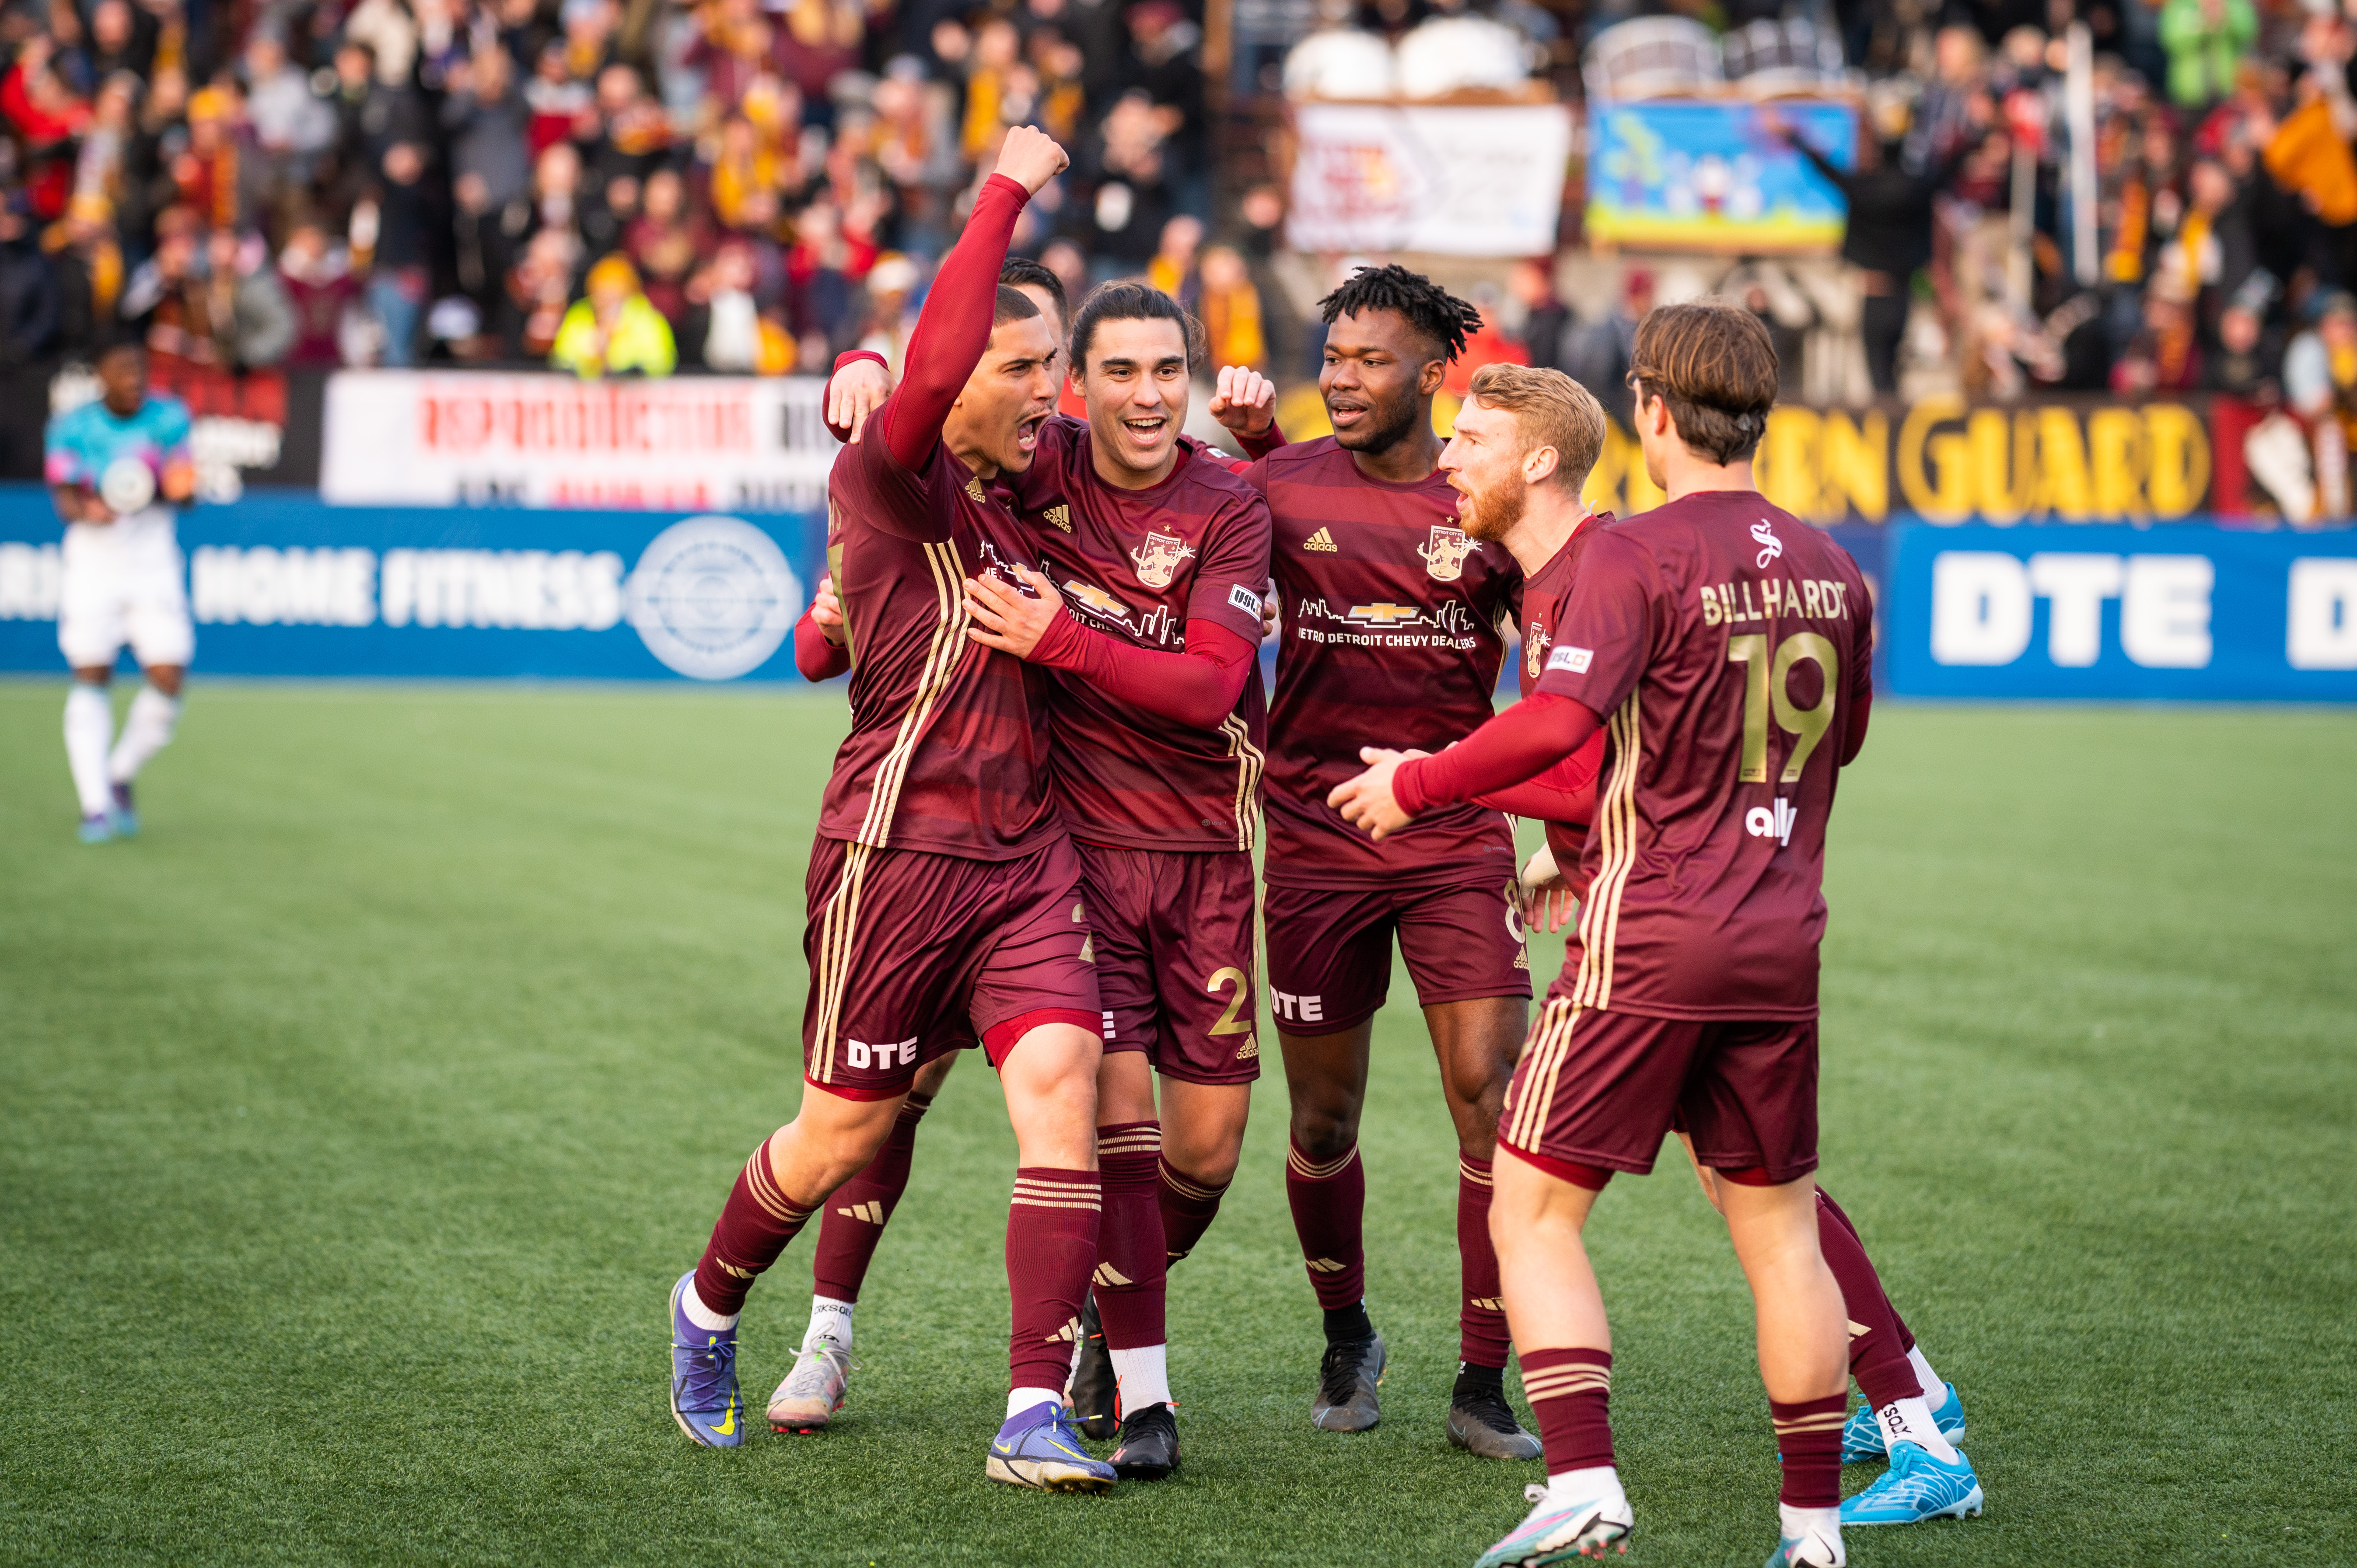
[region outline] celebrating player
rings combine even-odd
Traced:
[[[883,1145],[866,1167],[831,1196],[813,1253],[813,1293],[810,1319],[794,1364],[768,1402],[767,1418],[775,1431],[809,1434],[824,1429],[845,1402],[852,1364],[856,1305],[884,1230],[908,1185],[917,1127],[959,1058],[949,1052],[921,1066]],[[842,607],[829,575],[817,585],[812,605],[794,628],[796,667],[811,682],[836,678],[851,668]],[[881,356],[864,350],[844,355],[844,367],[866,361],[877,368],[872,381],[846,373],[830,383],[826,400],[828,424],[842,441],[858,443],[873,413],[891,390]],[[1068,310],[1062,283],[1053,272],[1030,258],[1008,256],[1001,265],[999,281],[1032,300],[1057,346],[1055,367],[1060,372]]]
[[[1525,1520],[1480,1560],[1489,1565],[1551,1562],[1624,1538],[1633,1523],[1614,1465],[1607,1413],[1611,1341],[1580,1228],[1612,1171],[1648,1172],[1665,1133],[1680,1122],[1716,1193],[1757,1305],[1759,1352],[1784,1469],[1776,1564],[1842,1565],[1839,1469],[1847,1383],[1844,1301],[1817,1243],[1815,1014],[1824,843],[1838,771],[1863,745],[1870,691],[1867,590],[1853,562],[1826,538],[1765,503],[1751,485],[1750,461],[1776,393],[1776,362],[1763,328],[1746,312],[1708,303],[1657,309],[1639,327],[1631,380],[1647,471],[1670,499],[1645,517],[1598,532],[1581,552],[1572,595],[1532,696],[1445,755],[1415,758],[1370,747],[1368,771],[1333,790],[1330,802],[1355,824],[1386,835],[1426,811],[1528,779],[1607,732],[1605,770],[1580,870],[1588,887],[1575,937],[1508,1095],[1494,1219],[1509,1316],[1546,1442],[1549,1481]]]
[[[1387,1351],[1364,1306],[1363,1176],[1358,1146],[1374,1016],[1386,998],[1394,937],[1418,991],[1459,1145],[1460,1365],[1446,1424],[1451,1442],[1486,1457],[1535,1458],[1540,1446],[1514,1420],[1502,1393],[1508,1339],[1488,1220],[1499,1108],[1528,1018],[1529,972],[1515,900],[1512,835],[1500,813],[1468,804],[1435,813],[1406,833],[1378,843],[1325,804],[1328,791],[1357,770],[1361,739],[1383,734],[1410,747],[1438,751],[1488,719],[1503,650],[1500,627],[1515,614],[1521,574],[1504,550],[1471,539],[1458,524],[1457,496],[1437,470],[1431,401],[1479,312],[1421,275],[1387,265],[1361,271],[1321,303],[1328,333],[1319,386],[1335,435],[1273,451],[1245,472],[1268,499],[1275,521],[1274,575],[1285,618],[1271,704],[1265,909],[1271,997],[1292,1101],[1286,1191],[1328,1338],[1310,1414],[1320,1429],[1357,1432],[1375,1425]],[[1265,407],[1221,400],[1213,412],[1254,447],[1275,437]]]
[[[691,1439],[720,1446],[741,1443],[735,1330],[747,1292],[828,1195],[873,1159],[923,1061],[979,1040],[1000,1074],[1020,1155],[1006,1247],[1013,1319],[1007,1419],[990,1444],[985,1471],[991,1479],[1054,1490],[1104,1490],[1116,1477],[1081,1447],[1060,1394],[1096,1245],[1100,1195],[1093,1136],[1100,1014],[1077,861],[1046,792],[1046,675],[971,639],[961,585],[970,574],[1004,573],[1028,552],[1019,522],[984,491],[984,481],[1028,467],[1054,399],[1054,340],[1031,301],[996,283],[1009,234],[1024,203],[1067,164],[1063,152],[1041,132],[1011,129],[959,242],[943,262],[909,345],[907,381],[831,474],[829,552],[856,662],[851,727],[828,783],[808,879],[811,990],[804,1016],[805,1090],[800,1112],[748,1159],[699,1263],[672,1287],[673,1412]]]
[[[80,838],[91,844],[137,832],[134,783],[141,768],[173,738],[194,638],[172,505],[194,495],[189,411],[177,399],[148,392],[145,349],[135,340],[105,348],[96,363],[102,395],[51,420],[46,437],[46,474],[59,511],[66,521],[59,620],[59,644],[73,673],[63,717],[65,746],[81,811]],[[145,680],[116,740],[109,689],[114,664],[126,642],[142,668]]]

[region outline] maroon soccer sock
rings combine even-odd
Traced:
[[[1457,1225],[1462,1297],[1460,1318],[1460,1359],[1467,1366],[1502,1369],[1508,1356],[1509,1334],[1501,1302],[1500,1267],[1489,1228],[1493,1188],[1491,1162],[1460,1155]]]
[[[1325,1161],[1313,1160],[1295,1144],[1289,1146],[1286,1180],[1287,1197],[1310,1279],[1321,1307],[1330,1311],[1353,1305],[1363,1299],[1365,1273],[1362,1235],[1365,1187],[1363,1170],[1355,1144],[1340,1155]]]
[[[747,1162],[735,1183],[695,1272],[695,1294],[705,1307],[717,1315],[739,1314],[752,1282],[774,1262],[804,1225],[816,1206],[798,1203],[786,1196],[775,1182],[765,1141]]]
[[[1782,1483],[1780,1501],[1793,1508],[1822,1509],[1839,1507],[1841,1434],[1846,1421],[1848,1399],[1846,1392],[1823,1399],[1788,1403],[1770,1401],[1771,1418],[1781,1457]]]
[[[1599,1348],[1563,1348],[1519,1351],[1524,1391],[1540,1427],[1547,1474],[1557,1475],[1576,1469],[1615,1465],[1609,1415],[1611,1352]]]
[[[886,1227],[908,1185],[916,1128],[930,1105],[930,1097],[909,1093],[885,1143],[868,1165],[828,1199],[813,1256],[813,1294],[846,1302],[856,1302]]]
[[[1146,1121],[1101,1126],[1097,1133],[1103,1206],[1092,1282],[1107,1348],[1125,1350],[1164,1344],[1168,1257],[1157,1190],[1160,1144],[1159,1122]]]
[[[1874,1409],[1918,1393],[1918,1378],[1908,1358],[1895,1317],[1873,1264],[1846,1215],[1820,1190],[1817,1208],[1821,1252],[1841,1290],[1848,1320],[1850,1370]]]
[[[1213,1221],[1229,1184],[1206,1185],[1175,1169],[1164,1159],[1158,1163],[1158,1199],[1168,1262],[1174,1262],[1189,1255]]]
[[[1901,1355],[1913,1350],[1916,1341],[1901,1316],[1879,1282],[1878,1271],[1877,1287],[1896,1333]],[[1827,1215],[1853,1238],[1858,1238],[1857,1230],[1841,1207],[1820,1187],[1817,1193],[1821,1221],[1821,1238],[1824,1233],[1823,1220]],[[1862,1237],[1858,1242],[1862,1250]]]
[[[1082,1302],[1095,1262],[1102,1205],[1101,1180],[1096,1171],[1021,1166],[1017,1172],[1006,1232],[1006,1265],[1011,1301],[1010,1388],[1063,1389],[1069,1375]]]

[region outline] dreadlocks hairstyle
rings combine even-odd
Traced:
[[[1663,398],[1679,435],[1692,450],[1722,466],[1751,456],[1765,433],[1768,414],[1779,393],[1778,361],[1765,328],[1750,311],[1720,300],[1706,300],[1653,308],[1639,324],[1632,350],[1630,380],[1641,410],[1649,397]]]
[[[1329,326],[1343,316],[1372,311],[1389,311],[1401,315],[1438,347],[1444,360],[1453,362],[1465,349],[1468,334],[1480,328],[1481,317],[1478,307],[1452,295],[1428,278],[1394,263],[1361,269],[1319,303],[1323,321]]]

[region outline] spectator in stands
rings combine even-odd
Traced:
[[[2168,92],[2172,102],[2186,108],[2203,108],[2226,96],[2234,85],[2236,69],[2251,48],[2258,35],[2257,16],[2250,0],[2165,0],[2160,13],[2159,38],[2169,59]]]
[[[1230,245],[1207,246],[1201,252],[1198,268],[1199,292],[1195,308],[1203,324],[1213,366],[1238,365],[1265,369],[1268,358],[1259,295],[1242,253]]]
[[[610,375],[637,374],[657,377],[672,374],[678,358],[671,328],[648,298],[630,261],[619,255],[608,255],[589,269],[586,296],[566,310],[549,356],[551,364],[587,379]]]
[[[1566,370],[1567,338],[1574,326],[1572,315],[1555,293],[1553,258],[1525,258],[1516,263],[1509,275],[1509,290],[1524,315],[1521,338],[1529,363],[1543,368]]]

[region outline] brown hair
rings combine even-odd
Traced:
[[[1551,446],[1557,452],[1557,467],[1552,480],[1576,493],[1583,488],[1600,454],[1606,433],[1606,416],[1597,399],[1577,381],[1558,370],[1492,362],[1475,372],[1469,384],[1470,396],[1485,405],[1514,414],[1525,453],[1539,446]]]
[[[1637,328],[1631,376],[1641,407],[1655,395],[1664,399],[1678,434],[1692,451],[1722,466],[1751,456],[1766,430],[1766,416],[1778,392],[1778,362],[1765,327],[1749,311],[1717,300],[1660,306],[1647,314]]]

